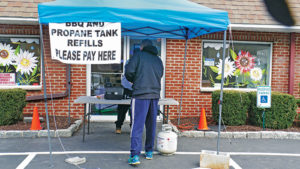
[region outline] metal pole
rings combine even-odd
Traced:
[[[70,79],[71,72],[70,74],[71,70],[71,67],[69,63],[68,65],[68,71],[67,69],[68,73],[68,80],[67,78],[68,82],[68,87],[67,85],[68,91],[68,103],[69,107],[68,112],[68,121],[69,127],[71,122],[70,119],[70,92],[71,88]]]
[[[220,98],[219,111],[219,120],[218,131],[217,148],[217,155],[219,155],[219,142],[221,126],[221,120],[222,110],[223,98],[223,94],[224,78],[225,61],[226,45],[226,31],[224,31],[223,42],[223,50],[222,65],[221,86]]]
[[[184,85],[184,78],[185,72],[186,62],[187,48],[187,43],[188,39],[186,38],[185,44],[185,48],[184,61],[183,73],[182,78],[182,85],[181,90],[180,105],[179,111],[178,126],[180,123],[181,110],[182,104],[183,91]]]
[[[86,116],[85,112],[86,114],[86,108],[87,106],[86,105],[88,104],[84,104],[84,112],[83,125],[83,143],[85,140],[85,126]]]
[[[263,130],[265,130],[265,109],[263,109],[263,115],[262,113],[263,123]]]
[[[50,167],[51,167],[55,166],[53,165],[52,154],[51,142],[50,133],[48,110],[47,101],[46,85],[45,74],[45,66],[44,61],[45,63],[44,59],[45,61],[44,54],[44,48],[43,37],[42,24],[40,24],[40,28],[41,44],[41,55],[42,71],[43,86],[44,92],[44,100],[45,104],[46,118],[47,125],[48,137],[49,150],[50,158]]]

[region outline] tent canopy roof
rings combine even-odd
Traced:
[[[128,36],[143,37],[165,38],[188,39],[196,37],[205,34],[227,30],[227,26],[229,25],[228,13],[224,11],[212,9],[186,0],[121,0],[58,0],[50,2],[40,3],[38,7],[39,20],[40,24],[74,22],[121,22],[122,30],[122,35]]]

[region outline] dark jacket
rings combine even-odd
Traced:
[[[128,63],[125,67],[125,75],[127,80],[133,83],[133,96],[134,98],[143,99],[155,99],[160,98],[161,83],[161,79],[163,75],[163,64],[161,60],[157,55],[158,52],[155,46],[145,46],[141,52],[137,52],[134,56],[131,57]]]

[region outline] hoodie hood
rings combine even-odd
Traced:
[[[145,46],[142,51],[147,52],[153,55],[157,56],[158,52],[157,48],[154,46]]]

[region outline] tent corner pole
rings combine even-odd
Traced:
[[[50,155],[50,167],[53,167],[52,151],[51,144],[49,121],[48,109],[47,102],[47,92],[46,88],[45,71],[45,62],[44,51],[43,34],[43,28],[41,22],[40,24],[40,28],[41,50],[42,73],[43,84],[44,94],[44,99],[46,115],[47,128],[48,134],[49,153]]]
[[[181,112],[182,106],[183,93],[184,83],[184,79],[185,73],[186,63],[187,47],[188,37],[186,37],[185,40],[185,50],[184,59],[184,63],[182,77],[182,82],[181,91],[180,102],[178,120],[178,126],[180,123]]]
[[[220,98],[219,111],[219,115],[218,130],[217,147],[217,155],[219,155],[219,144],[220,138],[221,122],[222,109],[223,99],[223,95],[224,79],[225,62],[226,46],[226,30],[224,31],[223,40],[223,48],[222,65],[221,85]]]
[[[67,71],[68,75],[67,79],[67,83],[68,87],[67,85],[68,93],[68,107],[69,105],[68,110],[68,121],[69,127],[71,123],[70,116],[70,96],[71,84],[70,80],[71,72],[71,66],[69,63],[67,67],[69,69]]]

